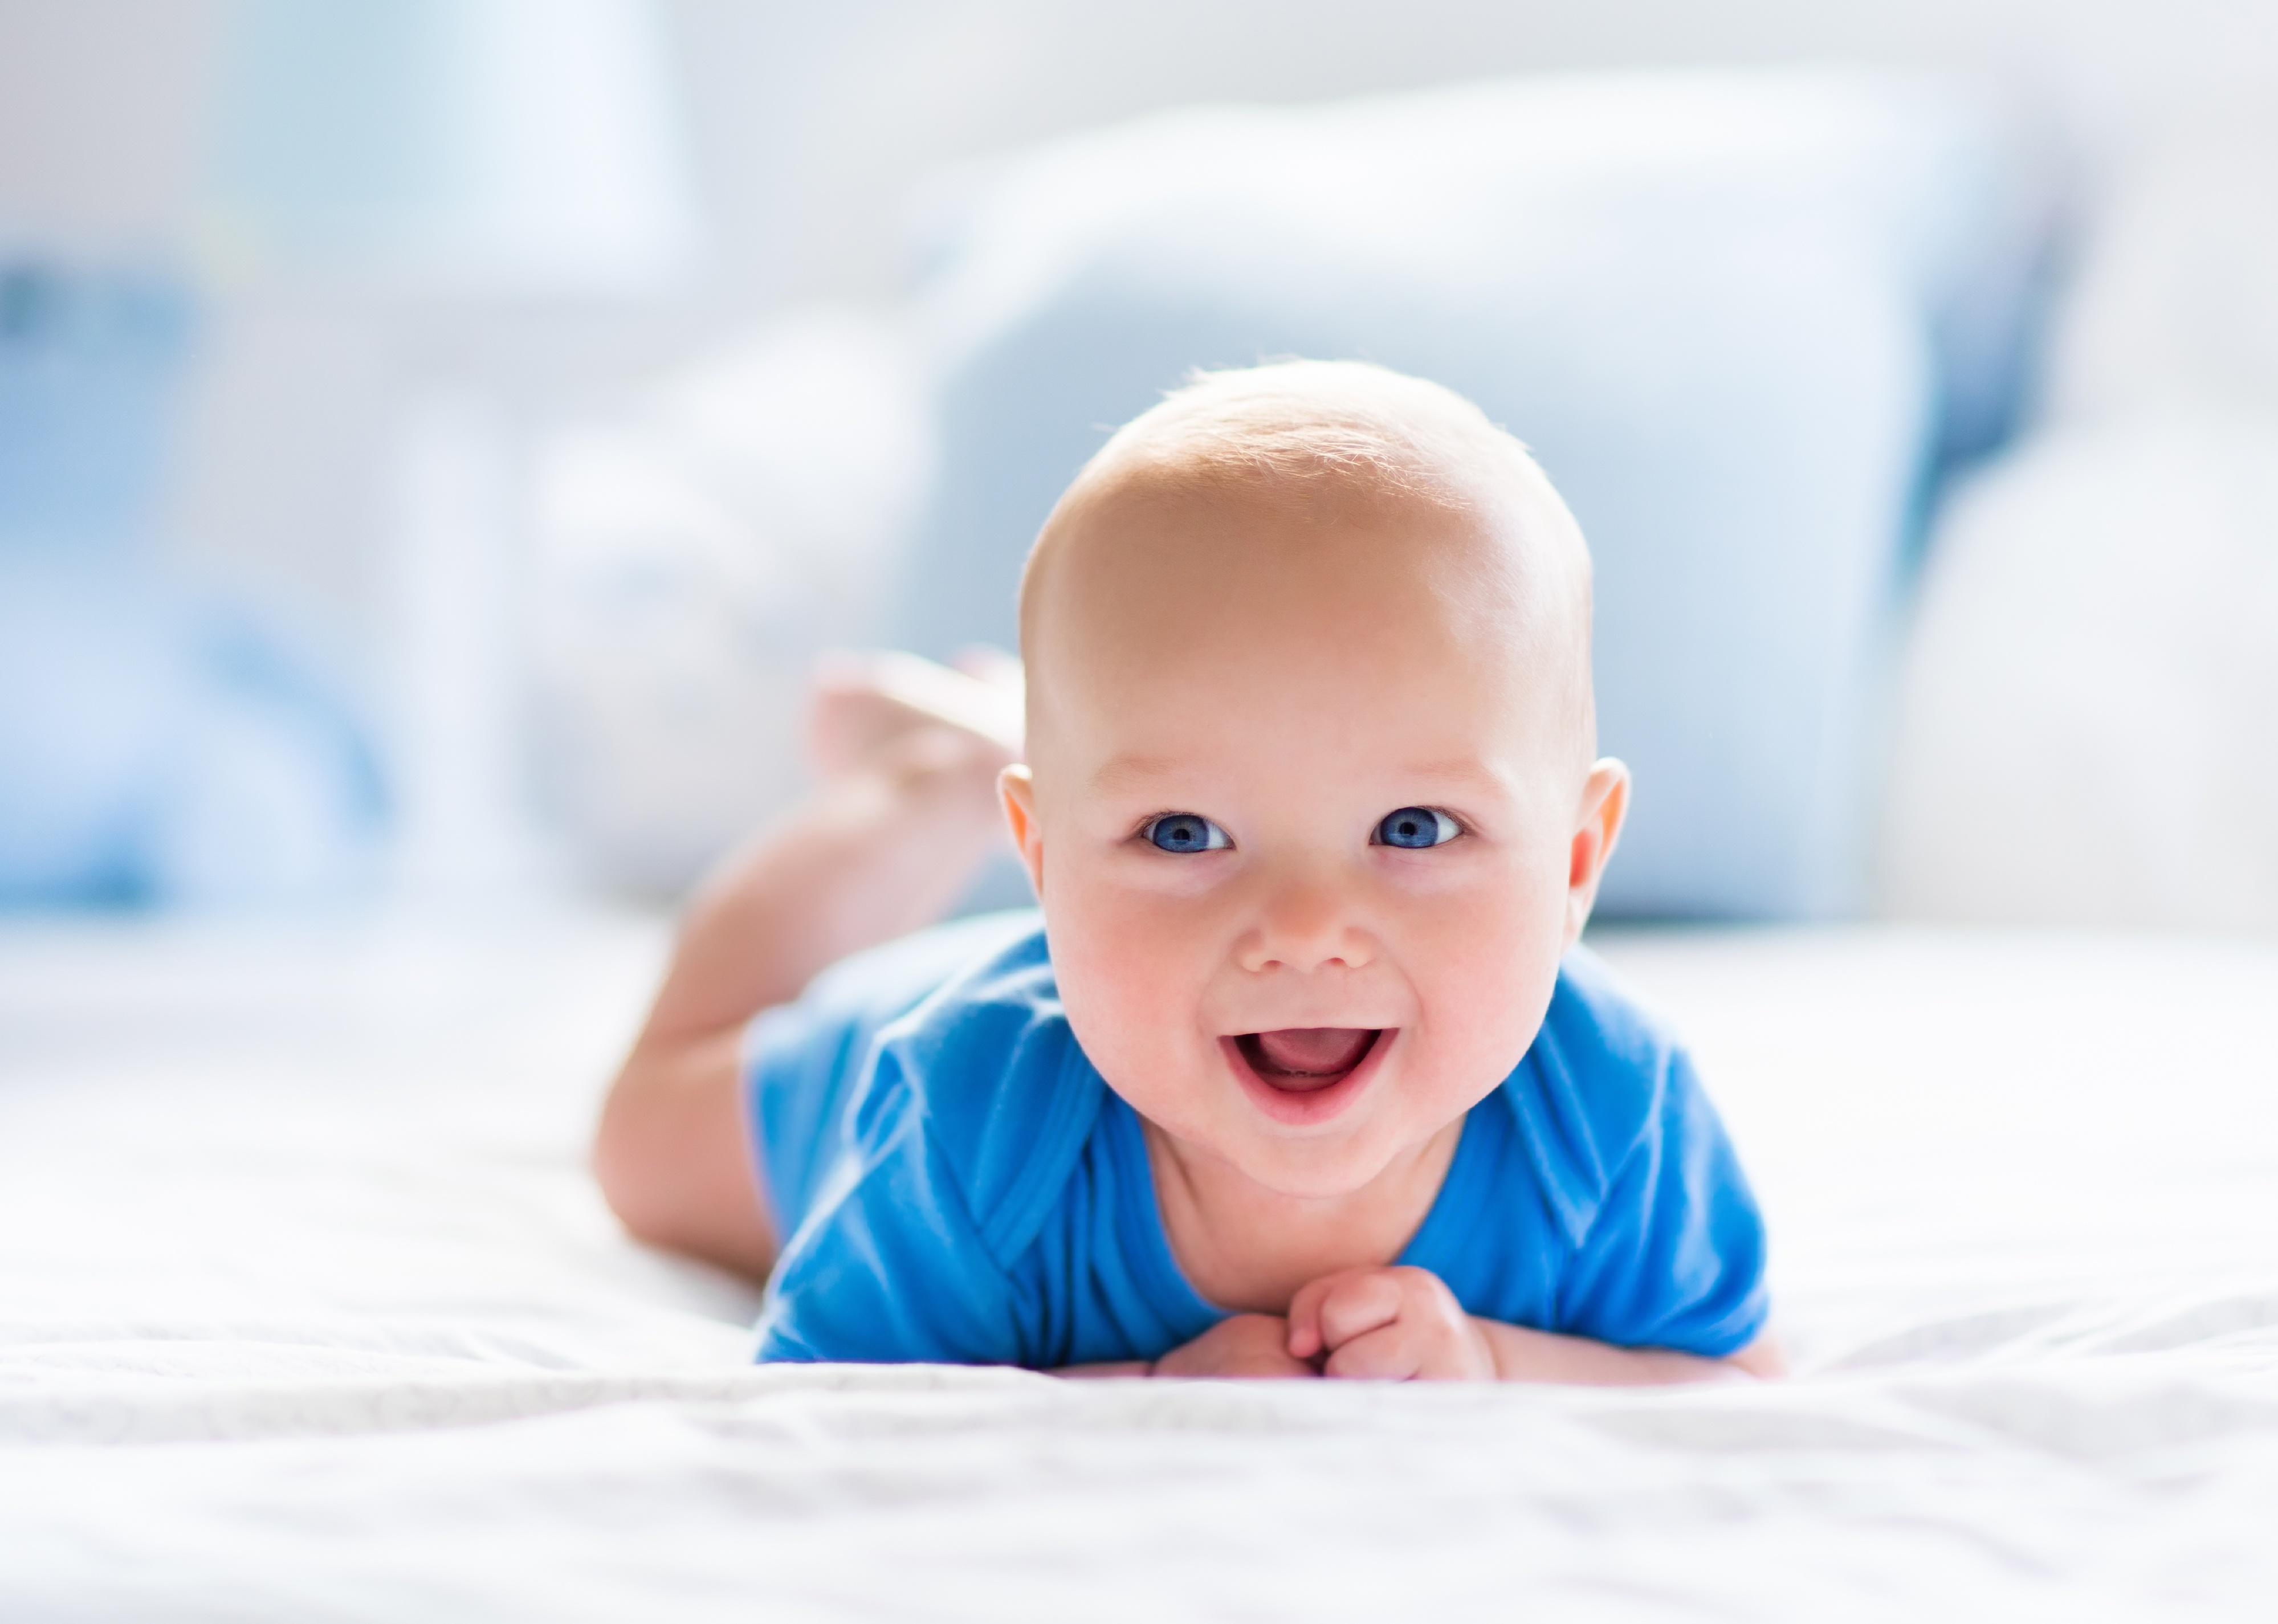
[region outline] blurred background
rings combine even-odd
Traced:
[[[409,903],[481,910],[561,896],[669,899],[732,836],[799,792],[798,696],[819,651],[886,642],[936,654],[1008,636],[1013,573],[1051,496],[1104,432],[1192,368],[1291,353],[1361,355],[1443,378],[1538,447],[1598,551],[1604,743],[1639,768],[1640,809],[1607,905],[1625,917],[1749,919],[1882,917],[2267,932],[2278,927],[2278,7],[2258,0],[1814,0],[1602,4],[914,0],[0,0],[0,910],[352,910]]]

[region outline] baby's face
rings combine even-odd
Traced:
[[[1007,807],[1042,898],[1059,986],[1075,1035],[1110,1084],[1163,1132],[1284,1194],[1327,1198],[1357,1189],[1457,1118],[1500,1083],[1532,1042],[1620,814],[1621,769],[1590,766],[1557,660],[1517,635],[1509,555],[1468,517],[1415,501],[1299,492],[1118,498],[1078,518],[1084,534],[1058,555],[1031,620],[1030,770],[1007,774]]]

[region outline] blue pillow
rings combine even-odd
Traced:
[[[1602,902],[1613,916],[1806,918],[1846,912],[1858,897],[1883,631],[1924,494],[1945,458],[1997,440],[2013,408],[2047,215],[2013,133],[1986,105],[1935,84],[1861,72],[1770,71],[1507,81],[1313,109],[1188,111],[1066,142],[1012,163],[975,203],[929,289],[944,469],[917,542],[900,629],[910,646],[939,655],[969,641],[1011,642],[1018,563],[1059,490],[1106,434],[1193,370],[1285,355],[1365,358],[1449,384],[1530,444],[1579,516],[1598,564],[1597,674],[1602,744],[1637,771],[1635,812]]]

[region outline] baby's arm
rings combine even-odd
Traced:
[[[1722,1358],[1709,1358],[1668,1349],[1631,1348],[1485,1320],[1474,1320],[1493,1348],[1496,1379],[1594,1385],[1642,1385],[1681,1384],[1745,1376],[1772,1380],[1788,1373],[1785,1354],[1776,1337],[1768,1330],[1737,1352]]]
[[[1749,1376],[1769,1377],[1785,1374],[1785,1361],[1775,1339],[1767,1333],[1727,1359],[1710,1359],[1670,1350],[1621,1347],[1468,1315],[1439,1277],[1423,1268],[1396,1266],[1347,1270],[1312,1282],[1298,1291],[1290,1308],[1288,1353],[1296,1359],[1320,1362],[1324,1375],[1338,1377],[1525,1381],[1603,1385],[1664,1384]]]
[[[1066,1377],[1151,1376],[1221,1379],[1245,1378],[1313,1377],[1319,1372],[1289,1352],[1288,1323],[1280,1315],[1246,1313],[1230,1315],[1190,1341],[1152,1361],[1140,1361],[1066,1367],[1053,1373]]]

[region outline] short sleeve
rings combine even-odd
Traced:
[[[1668,1348],[1719,1359],[1739,1351],[1758,1337],[1768,1316],[1764,1223],[1730,1140],[1686,1055],[1671,1049],[1641,1130],[1614,1170],[1606,1194],[1584,1235],[1560,1291],[1560,1330],[1619,1346]]]
[[[915,934],[844,960],[821,976],[794,1003],[769,1009],[756,1017],[745,1033],[743,1056],[748,1123],[777,1234],[797,1231],[817,1199],[820,1186],[840,1161],[846,1111],[881,1033],[961,971],[1034,931],[1033,913],[975,917]]]
[[[812,1209],[780,1258],[760,1321],[761,1361],[1021,1363],[1026,1351],[1017,1285],[985,1246],[954,1172],[924,1132],[924,1117],[907,1088],[891,1076],[875,1079],[876,1094],[863,1102],[849,1152],[822,1177]]]

